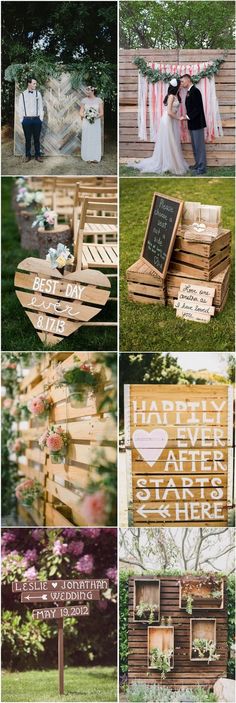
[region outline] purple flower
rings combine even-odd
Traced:
[[[15,535],[11,532],[7,532],[9,531],[2,533],[2,542],[5,546],[6,545],[9,543],[14,541],[15,539]]]
[[[65,528],[63,531],[63,536],[69,538],[74,538],[78,536],[78,534],[79,530],[75,528]]]
[[[31,580],[36,578],[38,574],[38,573],[33,565],[32,567],[29,568],[24,572],[23,577],[28,579]]]
[[[86,554],[76,563],[75,567],[77,571],[82,572],[87,574],[91,574],[93,570],[94,566],[94,560],[92,555],[90,554]]]
[[[67,551],[67,544],[60,541],[62,540],[59,539],[54,542],[53,550],[53,554],[56,556],[60,556],[66,553]]]
[[[108,577],[109,578],[115,582],[113,583],[117,583],[117,571],[116,567],[114,567],[106,570],[106,574]]]
[[[37,551],[34,547],[33,549],[28,549],[25,553],[25,557],[26,559],[29,563],[32,562],[36,561],[38,554],[37,556]]]
[[[41,541],[41,540],[44,535],[44,530],[39,528],[37,528],[32,530],[32,538],[37,541]]]
[[[84,536],[91,539],[95,539],[98,537],[99,537],[101,530],[100,528],[82,528],[81,530],[80,528],[80,533]]]
[[[74,555],[75,556],[79,556],[82,554],[84,547],[84,543],[81,541],[77,541],[73,540],[68,546],[68,552]]]

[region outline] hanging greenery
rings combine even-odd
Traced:
[[[97,93],[101,98],[110,102],[113,109],[116,109],[116,67],[112,64],[106,61],[102,62],[93,62],[89,57],[72,64],[64,64],[59,62],[55,62],[39,53],[35,52],[27,63],[23,64],[17,63],[13,63],[6,68],[5,73],[5,80],[11,82],[16,82],[21,90],[25,90],[27,83],[27,77],[32,74],[37,79],[38,87],[43,93],[49,78],[53,77],[58,79],[63,72],[71,73],[71,86],[75,91],[87,85],[91,85],[97,88]]]
[[[146,77],[147,81],[150,83],[156,83],[160,81],[169,82],[173,78],[180,78],[181,74],[177,72],[175,73],[166,72],[158,69],[152,69],[147,63],[144,58],[140,57],[136,57],[133,62],[137,67],[141,74]],[[201,79],[206,77],[211,78],[219,71],[222,64],[225,60],[225,58],[218,58],[207,64],[206,68],[191,76],[191,81],[194,83],[198,83]]]

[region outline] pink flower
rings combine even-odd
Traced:
[[[58,426],[56,432],[59,434],[63,434],[64,432],[63,428],[60,426]]]
[[[21,441],[20,439],[17,439],[13,442],[12,447],[12,451],[16,453],[22,452],[21,451],[21,450],[23,451],[24,446]]]
[[[38,397],[31,399],[28,404],[28,408],[31,413],[36,415],[40,415],[44,413],[45,409],[45,405],[44,400],[42,396],[38,396]]]
[[[105,494],[103,490],[99,490],[91,494],[87,494],[83,500],[80,505],[80,512],[83,519],[88,525],[105,525],[106,521],[107,514],[106,503],[106,498]]]
[[[53,547],[53,553],[55,556],[59,556],[65,554],[67,551],[67,544],[62,542],[59,539],[55,541]]]
[[[35,528],[37,529],[33,529],[31,535],[32,533],[32,538],[36,541],[41,541],[44,536],[44,530],[40,528]]]
[[[10,409],[12,404],[12,399],[10,398],[5,398],[3,401],[3,407],[6,409]]]
[[[32,490],[34,486],[34,481],[33,479],[29,479],[27,480],[23,480],[16,488],[15,493],[17,498],[20,499],[22,498],[22,493],[25,494],[25,492]]]
[[[28,568],[25,572],[23,576],[28,579],[31,580],[35,579],[37,577],[38,573],[33,565],[32,567]]]
[[[114,567],[106,570],[106,574],[108,577],[109,578],[115,582],[113,583],[117,583],[117,571],[116,567]]]
[[[101,530],[100,528],[81,528],[80,531],[80,533],[86,537],[91,539],[95,539],[100,536]]]
[[[48,430],[45,430],[43,434],[40,437],[38,441],[40,446],[46,446],[46,442],[49,435],[48,434]]]
[[[37,551],[34,547],[33,549],[28,549],[25,553],[25,557],[28,563],[33,562],[37,559]]]
[[[46,444],[48,448],[50,451],[55,452],[59,451],[63,448],[64,444],[63,439],[59,434],[55,432],[56,433],[51,434],[47,437]]]
[[[84,544],[82,541],[78,541],[74,540],[68,545],[68,552],[74,555],[75,556],[80,556],[82,553],[84,548]]]
[[[77,571],[82,572],[86,574],[91,574],[93,570],[94,566],[94,560],[92,555],[90,554],[86,554],[76,563],[75,567]]]

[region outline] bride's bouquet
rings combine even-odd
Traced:
[[[97,109],[91,106],[86,106],[85,109],[84,113],[84,117],[90,124],[94,124],[95,120],[99,117],[99,113],[98,113]]]

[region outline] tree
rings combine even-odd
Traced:
[[[143,47],[164,49],[173,48],[185,49],[189,48],[204,49],[227,49],[234,48],[234,3],[228,1],[202,0],[196,2],[180,0],[176,2],[161,0],[157,2],[120,2],[120,46],[126,49]]]
[[[186,571],[223,571],[229,574],[234,573],[234,530],[230,528],[216,528],[165,528],[165,530],[156,528],[132,528],[120,530],[120,561],[122,566],[127,568],[127,564],[137,572],[145,572],[149,570],[154,570],[158,571],[174,569]]]

